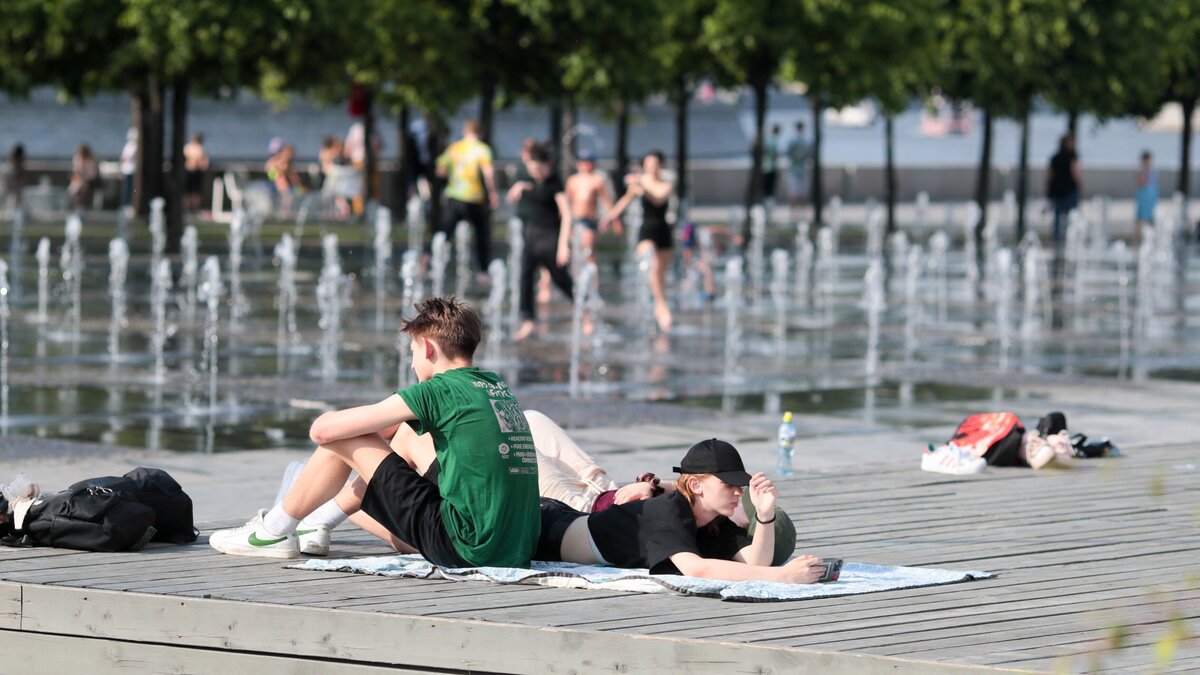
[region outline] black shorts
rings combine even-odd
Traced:
[[[362,510],[382,525],[395,536],[417,549],[428,561],[443,567],[470,567],[459,555],[444,526],[440,510],[443,499],[437,486],[438,466],[436,461],[424,477],[395,454],[390,454],[379,465],[367,486],[362,503]]]
[[[534,560],[549,561],[561,561],[561,545],[567,529],[578,518],[587,517],[588,514],[577,510],[558,500],[542,497],[540,501],[541,528],[537,548],[534,556]]]
[[[185,193],[189,195],[201,195],[203,190],[203,185],[204,171],[185,171]]]
[[[671,226],[665,222],[657,222],[647,221],[641,228],[639,235],[639,241],[644,241],[648,240],[653,242],[656,250],[670,250],[673,246],[673,235]]]
[[[559,501],[543,497],[540,501],[541,531],[535,559],[547,561],[560,561],[562,540],[568,528],[577,518],[587,517],[589,533],[596,550],[610,566],[625,568],[646,567],[639,541],[639,522],[644,502],[638,501],[613,506],[602,511],[589,514],[581,512]]]

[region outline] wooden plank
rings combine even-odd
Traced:
[[[43,633],[263,653],[284,653],[298,656],[416,667],[517,673],[610,670],[627,673],[656,673],[675,669],[701,673],[726,673],[731,662],[747,672],[794,672],[804,669],[833,673],[960,672],[962,666],[879,657],[710,642],[524,627],[504,624],[209,600],[32,585],[24,587],[24,629]]]
[[[22,595],[22,587],[18,584],[0,582],[0,630],[17,630],[21,629]]]
[[[984,610],[989,606],[1031,598],[1057,597],[1067,598],[1113,587],[1128,587],[1124,582],[1144,580],[1146,573],[1140,570],[1110,571],[1106,574],[1090,577],[1091,583],[1080,586],[1066,584],[1077,576],[1067,572],[1034,580],[1017,580],[1010,576],[988,581],[986,585],[960,584],[912,589],[861,596],[806,600],[801,603],[778,603],[766,605],[758,603],[732,603],[722,608],[721,617],[735,626],[751,626],[756,630],[767,626],[774,619],[799,627],[815,624],[834,625],[840,621],[895,615],[899,612],[911,613],[939,607],[970,606]],[[665,617],[676,623],[686,624],[711,617],[714,611],[707,603],[691,602],[662,610],[655,604],[631,611],[627,603],[611,602],[611,608],[593,605],[585,615],[563,615],[552,612],[543,618],[534,607],[524,612],[516,610],[511,617],[493,614],[488,617],[499,621],[520,619],[527,623],[542,623],[548,620],[556,620],[552,625],[600,630],[636,630],[643,627],[662,626]],[[1175,568],[1180,578],[1195,566],[1188,559]],[[1170,577],[1170,568],[1158,570],[1159,574]],[[725,639],[738,639],[736,633],[725,633]]]
[[[149,675],[185,673],[223,675],[230,673],[254,673],[258,675],[367,675],[378,673],[414,675],[428,671],[260,654],[252,654],[55,635],[38,634],[0,630],[0,650],[3,654],[4,670],[10,673],[95,673],[125,671]]]
[[[1023,614],[993,621],[990,613],[981,614],[979,619],[942,631],[924,626],[924,622],[917,623],[921,629],[909,632],[897,631],[845,641],[838,647],[850,650],[893,655],[906,654],[923,654],[928,656],[934,651],[945,653],[959,648],[1027,638],[1043,638],[1054,635],[1100,631],[1106,628],[1100,619],[1091,617],[1109,617],[1110,622],[1128,625],[1136,624],[1140,619],[1159,620],[1180,600],[1195,600],[1197,596],[1185,597],[1181,595],[1165,602],[1145,600],[1144,596],[1113,593],[1093,596],[1108,601],[1099,608],[1093,605],[1085,608],[1078,603],[1065,603],[1059,607],[1050,606],[1054,611],[1028,611],[1031,607],[1022,604]],[[1025,627],[1036,629],[1027,635],[1021,635],[1016,632]],[[1004,630],[998,630],[996,623],[1004,623]],[[937,649],[930,649],[930,645],[935,642]]]

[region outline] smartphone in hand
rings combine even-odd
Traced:
[[[817,581],[817,583],[823,583],[834,582],[838,580],[843,564],[843,560],[839,558],[820,558],[818,565],[824,567],[824,571],[821,577]]]

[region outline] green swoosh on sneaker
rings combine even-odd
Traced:
[[[317,529],[309,529],[307,530],[297,530],[295,534],[298,536],[306,535],[317,531]]]
[[[274,545],[287,540],[287,536],[276,539],[266,539],[266,540],[258,538],[256,532],[252,532],[249,536],[248,543],[252,546],[258,547]]]

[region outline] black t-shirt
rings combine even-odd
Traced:
[[[523,162],[517,162],[516,169],[513,180],[514,184],[522,181],[532,183],[533,181],[528,172]],[[523,199],[519,199],[516,205],[515,212],[516,216],[523,222],[529,221],[529,210]]]
[[[1059,151],[1052,158],[1050,164],[1050,179],[1048,189],[1048,196],[1053,198],[1058,197],[1065,197],[1078,191],[1078,186],[1070,168],[1077,158],[1075,151]]]
[[[564,192],[563,182],[555,175],[551,175],[540,183],[531,181],[533,186],[523,191],[519,205],[526,228],[526,239],[533,238],[538,241],[548,238],[556,245],[561,223],[561,218],[555,196]]]
[[[630,568],[647,567],[652,574],[682,574],[670,560],[670,556],[682,552],[691,552],[705,558],[732,560],[741,548],[738,536],[746,531],[721,515],[708,525],[698,528],[689,503],[677,492],[646,500],[617,505],[589,517],[589,530],[602,556],[613,566]]]

